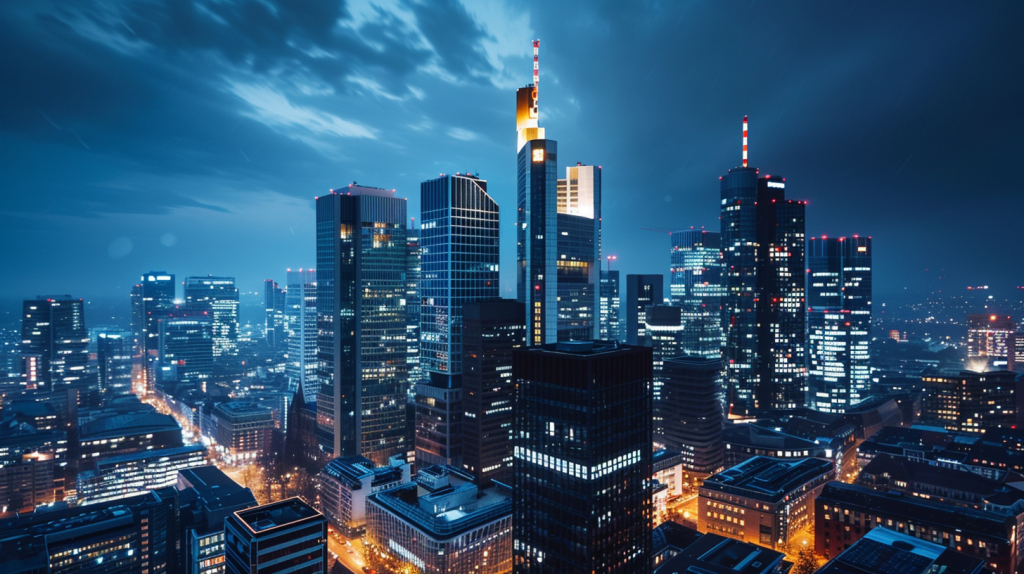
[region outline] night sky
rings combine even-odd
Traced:
[[[750,165],[787,178],[788,197],[808,200],[807,236],[863,234],[875,238],[875,297],[929,290],[938,275],[955,288],[984,284],[1007,288],[1024,284],[1021,104],[1024,100],[1024,2],[596,2],[371,1],[334,4],[317,0],[114,2],[32,2],[0,3],[0,191],[1,299],[48,293],[125,298],[141,273],[151,270],[235,276],[242,291],[258,291],[266,277],[284,281],[285,269],[314,265],[314,197],[350,183],[397,189],[418,219],[420,182],[443,173],[479,172],[502,209],[502,294],[514,297],[516,149],[513,90],[531,81],[531,39],[540,38],[540,123],[559,144],[560,161],[604,166],[604,252],[619,256],[614,268],[630,273],[668,273],[668,236],[647,228],[678,229],[697,225],[718,231],[719,176],[740,163],[742,116],[750,114]]]

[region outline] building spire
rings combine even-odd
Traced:
[[[743,131],[742,138],[743,136],[742,155],[742,167],[747,168],[748,166],[748,117],[745,115],[743,119]]]
[[[533,80],[532,103],[533,112],[532,113],[532,117],[539,120],[538,89],[539,91],[539,39],[533,41]]]

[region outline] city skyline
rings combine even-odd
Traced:
[[[644,248],[658,237],[641,226],[717,228],[717,176],[740,163],[739,117],[750,115],[750,159],[766,173],[785,173],[808,205],[807,235],[862,233],[881,243],[874,265],[877,297],[931,289],[939,275],[952,290],[985,283],[1007,291],[1022,282],[1012,267],[998,265],[999,250],[987,250],[980,233],[952,246],[929,241],[929,231],[966,220],[1007,227],[1023,201],[1001,165],[1015,156],[1017,116],[999,112],[1015,89],[995,69],[1021,54],[1015,34],[1000,32],[1019,7],[981,11],[951,8],[922,12],[919,4],[873,8],[834,6],[812,12],[730,4],[632,13],[617,7],[580,11],[567,31],[558,26],[570,8],[527,6],[527,10],[496,4],[382,7],[379,19],[364,4],[310,17],[310,10],[281,6],[259,26],[251,13],[229,4],[182,11],[121,5],[63,7],[44,16],[47,6],[4,7],[0,20],[12,32],[3,42],[24,57],[4,65],[15,88],[3,92],[7,184],[3,241],[25,247],[10,254],[10,281],[0,300],[63,292],[87,299],[126,297],[142,269],[167,269],[179,277],[212,274],[236,277],[240,292],[249,293],[290,265],[313,262],[312,197],[355,180],[397,189],[412,216],[419,211],[415,185],[436,173],[484,172],[505,215],[501,222],[501,297],[515,295],[514,171],[506,156],[514,149],[510,90],[529,83],[528,38],[542,38],[541,73],[546,80],[542,122],[562,144],[562,166],[585,160],[603,166],[605,204],[602,253],[617,255],[616,269],[628,273],[665,273],[662,252]],[[283,40],[251,49],[255,30],[271,31]],[[349,64],[326,67],[321,53],[351,55]],[[412,32],[406,44],[382,33],[387,26]],[[453,21],[467,30],[458,40],[440,34]],[[810,42],[820,44],[819,53],[806,57],[799,50]],[[215,37],[219,19],[239,29]],[[970,202],[952,201],[964,188],[973,190]],[[759,21],[748,32],[726,22]],[[58,82],[77,82],[81,90],[56,89]],[[66,271],[58,277],[41,267],[57,264]],[[279,66],[289,58],[298,62],[288,75]],[[643,32],[643,39],[605,42]],[[725,74],[746,65],[750,74]],[[669,165],[653,173],[647,165]]]

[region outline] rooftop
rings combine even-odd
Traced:
[[[289,499],[236,512],[233,514],[253,533],[259,533],[308,519],[318,517],[323,519],[323,515],[297,496]]]
[[[775,574],[781,572],[780,566],[783,559],[782,553],[750,543],[723,537],[716,534],[709,533],[702,535],[697,534],[688,545],[680,549],[679,553],[666,561],[655,570],[656,574]]]
[[[144,412],[142,413],[129,413],[99,418],[81,425],[80,437],[82,441],[168,431],[181,431],[180,427],[172,416],[153,412]]]
[[[820,570],[817,574],[929,574],[933,572],[941,572],[945,574],[974,574],[982,572],[984,563],[981,559],[970,557],[945,547],[882,527],[878,527],[870,530],[865,537],[855,543]]]
[[[784,460],[759,456],[750,459],[736,466],[709,477],[703,484],[702,489],[707,489],[738,494],[770,502],[777,502],[806,483],[834,472],[833,462],[825,459],[809,458],[794,460]]]

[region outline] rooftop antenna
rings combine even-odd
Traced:
[[[539,83],[539,39],[533,41],[533,91],[532,95],[533,103],[533,116],[539,119],[538,93]]]
[[[748,166],[748,116],[745,115],[743,119],[743,138],[742,161],[742,167],[747,168]]]

